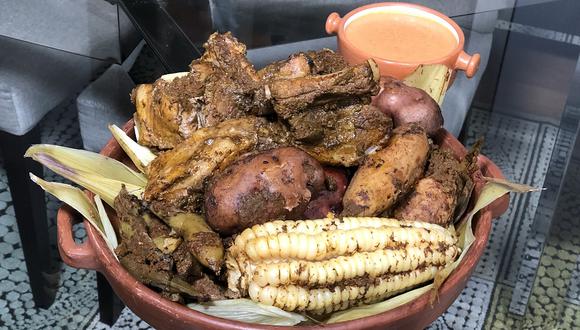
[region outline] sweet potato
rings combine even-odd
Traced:
[[[392,116],[394,128],[408,123],[415,122],[421,125],[426,131],[428,135],[433,136],[443,125],[443,118],[440,107],[435,100],[424,91],[418,88],[407,86],[403,82],[390,77],[384,77],[381,82],[383,89],[375,99],[374,104],[382,111],[386,114]]]
[[[253,225],[276,219],[294,219],[302,217],[309,202],[316,197],[320,191],[324,189],[324,173],[322,167],[316,160],[300,149],[289,147],[274,149],[261,153],[245,157],[226,168],[222,174],[215,177],[211,180],[206,190],[204,199],[207,223],[215,230],[222,234],[227,235],[238,232]]]
[[[458,211],[463,214],[462,210],[457,210],[460,205],[467,202],[460,203],[461,199],[469,199],[469,195],[473,186],[472,175],[477,169],[477,158],[482,143],[480,139],[475,145],[468,155],[460,162],[450,150],[440,148],[433,151],[429,160],[429,167],[425,177],[417,182],[412,192],[395,206],[392,216],[397,219],[429,222],[444,226],[448,225],[453,222]]]
[[[393,205],[401,195],[406,193],[415,183],[423,173],[430,148],[425,130],[416,123],[411,123],[396,128],[386,147],[368,156],[353,177],[346,191],[343,201],[343,216],[376,216]]]

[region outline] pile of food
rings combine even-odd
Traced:
[[[363,304],[378,302],[431,281],[439,271],[456,260],[461,252],[453,223],[465,212],[474,183],[472,177],[477,169],[478,145],[463,159],[457,159],[452,152],[436,145],[432,139],[444,122],[437,102],[422,90],[393,79],[381,79],[373,59],[350,67],[341,56],[329,50],[300,52],[257,71],[245,57],[246,47],[229,34],[213,34],[206,43],[204,56],[192,62],[190,72],[165,75],[152,84],[138,85],[131,96],[136,107],[134,119],[138,145],[117,131],[115,135],[141,171],[131,183],[117,178],[106,179],[114,191],[105,201],[115,209],[119,223],[114,223],[120,242],[114,252],[123,266],[138,280],[158,290],[165,298],[181,303],[249,297],[253,301],[291,311],[325,314]],[[42,151],[32,150],[28,154],[58,172],[68,165],[42,156]],[[82,180],[75,181],[101,196],[107,194]]]

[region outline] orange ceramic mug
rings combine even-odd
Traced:
[[[360,7],[350,12],[342,18],[337,13],[333,13],[328,16],[326,23],[326,33],[331,34],[337,34],[338,50],[350,64],[358,64],[369,58],[373,58],[378,65],[382,76],[392,76],[402,80],[414,71],[421,64],[444,64],[452,70],[464,70],[467,77],[471,78],[477,72],[480,61],[480,54],[469,55],[463,50],[465,40],[463,32],[455,22],[440,12],[423,6],[405,3],[388,2],[372,4]],[[380,37],[378,27],[392,30],[386,30],[385,35],[391,38],[400,36],[399,43],[395,47],[385,48],[383,54],[392,53],[385,56],[377,55],[379,51],[376,37]],[[419,40],[428,36],[408,35],[412,33],[418,33],[415,27],[422,23],[424,31],[431,33],[431,37],[423,42],[415,42],[411,44],[407,40]],[[361,33],[355,34],[355,26],[363,26],[364,23],[373,30],[367,30],[368,36]],[[442,42],[437,44],[434,37],[444,37],[446,41],[450,40],[445,47]],[[403,59],[403,53],[393,54],[396,49],[407,52],[410,56]],[[421,50],[418,46],[423,47],[430,42],[435,42],[430,49]],[[404,28],[395,33],[392,29],[397,26]],[[406,22],[408,29],[404,30],[405,19],[413,20]],[[390,47],[386,42],[379,42],[385,47]],[[422,54],[426,56],[421,58]]]

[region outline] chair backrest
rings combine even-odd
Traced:
[[[88,56],[98,59],[114,59],[120,62],[119,31],[117,6],[103,0],[0,0],[0,35],[82,55]]]

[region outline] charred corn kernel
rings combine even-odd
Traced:
[[[288,311],[309,311],[315,313],[324,313],[344,309],[359,304],[376,302],[433,278],[436,270],[454,261],[460,252],[454,234],[442,227],[433,224],[377,218],[344,218],[332,219],[289,221],[274,221],[252,227],[239,234],[227,251],[226,262],[229,289],[244,296],[248,295],[252,300],[276,306]]]
[[[366,284],[360,285],[351,285],[315,288],[291,285],[285,286],[271,286],[261,287],[255,283],[251,283],[248,291],[251,299],[260,303],[275,306],[287,311],[309,311],[316,314],[322,314],[344,309],[361,304],[367,304],[376,302],[426,281],[433,279],[439,267],[427,267],[407,272],[368,280]]]
[[[443,251],[439,250],[426,250],[416,247],[410,247],[406,249],[394,250],[386,249],[359,253],[347,256],[342,256],[322,261],[305,261],[301,260],[279,261],[271,263],[260,263],[255,266],[252,274],[246,275],[259,286],[276,286],[293,284],[302,286],[307,285],[330,285],[338,283],[344,280],[360,277],[376,278],[388,273],[399,273],[417,269],[419,265],[444,265],[454,260],[460,250],[453,244]]]

